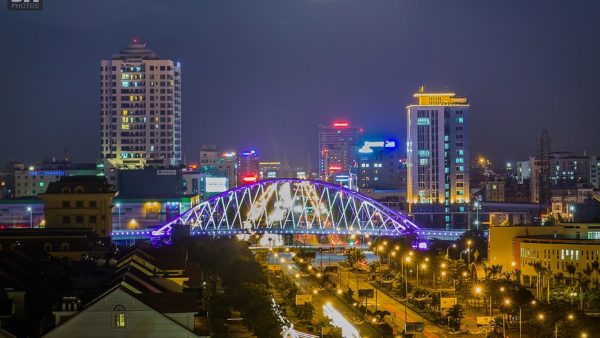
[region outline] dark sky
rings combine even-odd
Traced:
[[[314,165],[317,154],[317,125],[342,117],[365,126],[366,132],[405,138],[405,106],[412,102],[412,93],[422,84],[431,90],[450,90],[469,97],[471,105],[471,154],[481,152],[498,161],[523,159],[537,149],[535,143],[542,128],[549,128],[553,149],[600,154],[600,1],[533,1],[315,0],[143,0],[45,0],[43,12],[8,12],[2,0],[0,15],[0,160],[36,161],[52,155],[62,156],[66,145],[75,161],[93,161],[99,154],[99,61],[124,47],[131,38],[137,37],[161,56],[183,62],[183,145],[187,160],[197,160],[200,144],[216,144],[233,148],[255,146],[266,160],[279,159],[285,151],[291,163],[304,164],[310,153]]]

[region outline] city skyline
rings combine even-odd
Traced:
[[[355,16],[361,5],[354,1],[303,1],[299,2],[265,3],[261,6],[187,3],[172,7],[161,4],[143,8],[144,15],[158,15],[178,23],[174,28],[157,27],[141,19],[126,20],[136,4],[111,2],[86,5],[54,3],[36,13],[0,12],[0,26],[6,32],[19,29],[30,41],[8,33],[0,38],[2,63],[12,65],[0,80],[2,90],[0,134],[2,143],[12,146],[0,148],[0,159],[32,162],[64,153],[65,146],[76,162],[92,161],[98,157],[98,97],[97,64],[136,36],[161,55],[183,62],[183,150],[186,161],[197,161],[201,144],[218,144],[226,148],[257,148],[262,158],[277,160],[285,153],[291,164],[304,164],[308,155],[316,168],[318,124],[344,119],[364,126],[366,134],[393,136],[404,142],[406,126],[405,109],[417,87],[425,84],[428,91],[450,90],[469,97],[472,111],[471,152],[485,154],[497,162],[523,160],[534,154],[541,129],[549,129],[553,150],[600,153],[592,132],[599,118],[600,103],[588,99],[599,91],[595,82],[600,71],[593,59],[599,47],[588,42],[597,40],[600,28],[595,25],[599,4],[591,1],[563,7],[554,1],[539,9],[535,4],[518,4],[519,11],[487,4],[475,9],[456,5],[410,4],[384,1]],[[429,27],[410,28],[427,18]],[[449,58],[436,47],[442,47],[456,57]],[[288,131],[295,130],[299,135],[291,140]],[[96,29],[110,22],[111,30]],[[417,43],[426,35],[431,43]],[[55,77],[55,73],[69,74],[73,77]],[[122,11],[110,10],[122,5]],[[100,14],[87,14],[90,9]]]

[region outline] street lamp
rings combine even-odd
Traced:
[[[30,228],[32,228],[32,222],[33,224],[32,217],[32,207],[27,207],[27,211],[29,212],[30,218]]]
[[[470,266],[470,247],[472,243],[472,241],[471,240],[467,240],[467,252],[468,262],[468,266]]]
[[[491,293],[483,291],[483,290],[480,286],[476,286],[475,291],[479,298],[479,294],[488,294],[489,296],[489,300],[490,318],[492,315],[492,298]]]
[[[118,210],[118,226],[120,230],[121,228],[121,205],[120,203],[116,203],[116,206]]]
[[[447,250],[446,255],[446,259],[449,260],[449,249],[452,248],[456,248],[456,244],[455,243],[450,246],[448,246],[446,252]]]
[[[571,213],[571,222],[574,222],[574,216],[575,206],[573,205],[572,204],[569,208],[569,209]]]

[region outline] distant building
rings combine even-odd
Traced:
[[[467,217],[464,213],[470,200],[469,175],[469,144],[468,136],[469,106],[467,98],[459,98],[453,93],[425,93],[423,86],[419,92],[414,95],[418,102],[407,106],[407,198],[412,208],[419,216],[415,223],[425,226],[452,228],[466,228]],[[429,210],[432,214],[428,215]]]
[[[253,183],[258,181],[260,173],[259,162],[259,156],[255,149],[248,149],[250,150],[245,150],[238,154],[237,161],[237,184],[240,185]]]
[[[590,184],[595,187],[593,188],[600,189],[600,156],[590,156]]]
[[[130,197],[128,198],[119,196],[113,200],[112,219],[113,229],[132,229],[130,230],[141,229],[162,225],[175,218],[185,211],[198,204],[200,200],[198,195],[190,196],[174,196],[152,197],[140,198]]]
[[[119,170],[117,176],[119,195],[122,198],[154,198],[180,196],[184,195],[184,188],[181,168],[144,168],[146,169],[123,170]]]
[[[200,173],[206,174],[211,177],[227,177],[228,187],[233,187],[237,185],[237,156],[236,152],[228,151],[219,151],[215,145],[202,145],[200,153],[200,163],[199,167]]]
[[[578,184],[592,184],[592,169],[590,157],[585,155],[576,155],[570,152],[551,152],[548,157],[549,178],[552,187],[574,187]],[[540,190],[540,183],[541,159],[532,155],[528,161],[518,162],[518,171],[517,175],[522,183],[528,180],[530,186],[531,202],[536,203],[540,202],[539,194]]]
[[[112,200],[116,193],[108,183],[105,177],[95,176],[63,176],[60,181],[50,183],[45,193],[40,195],[45,204],[44,209],[46,225],[47,228],[92,228],[97,235],[105,237],[110,236],[112,229]]]
[[[44,212],[44,204],[42,200],[37,197],[31,197],[27,198],[7,199],[0,200],[0,229],[11,228],[27,228],[44,227],[45,225]]]
[[[78,164],[67,162],[44,162],[39,164],[28,166],[21,164],[15,165],[14,171],[15,191],[14,198],[30,196],[35,196],[44,193],[51,182],[57,182],[61,177],[68,176],[87,176],[92,175],[103,176],[103,163]]]
[[[402,176],[403,170],[400,155],[400,147],[397,141],[393,140],[369,140],[361,143],[357,153],[358,164],[357,175],[357,185],[359,191],[372,189],[375,190],[398,190],[402,188],[403,182],[405,188],[405,177]]]
[[[593,187],[589,185],[579,184],[578,186],[572,187],[556,187],[552,189],[551,202],[552,212],[554,216],[564,221],[574,221],[574,214],[577,204],[583,203],[593,196]]]
[[[181,161],[181,68],[179,63],[166,59],[161,59],[143,43],[134,38],[127,48],[116,54],[110,59],[101,61],[100,68],[101,146],[101,157],[118,169],[143,168],[147,165],[178,165]]]
[[[504,181],[491,181],[485,183],[485,201],[490,202],[506,202],[505,194],[505,190],[506,190]]]
[[[280,178],[286,175],[283,173],[281,162],[275,161],[271,161],[269,162],[259,162],[259,166],[260,178],[261,180],[270,179]]]
[[[329,125],[319,125],[319,179],[325,181],[337,183],[344,185],[349,185],[351,180],[355,175],[357,162],[355,158],[360,136],[364,130],[359,126],[352,126],[348,121],[337,121]]]

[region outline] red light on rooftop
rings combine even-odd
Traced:
[[[333,123],[333,127],[338,128],[345,128],[349,126],[349,123],[344,121],[337,121]]]
[[[133,43],[138,43],[138,38],[133,38],[132,42],[133,40]]]
[[[242,178],[242,182],[245,183],[254,183],[258,181],[258,176],[254,174],[252,175],[244,175]]]

